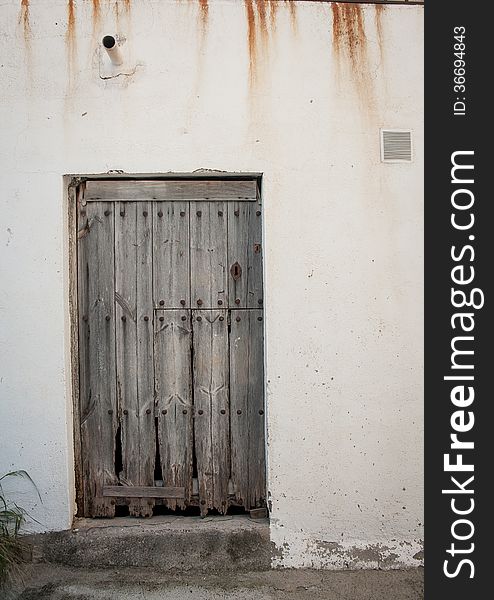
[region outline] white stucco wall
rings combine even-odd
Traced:
[[[1,171],[0,218],[0,471],[25,468],[37,482],[43,502],[38,502],[30,487],[19,482],[14,496],[39,522],[38,529],[55,530],[69,527],[74,513],[74,495],[69,348],[67,230],[63,175],[100,173],[118,169],[131,173],[192,172],[198,168],[263,173],[268,445],[272,538],[278,549],[275,565],[327,567],[417,565],[422,536],[422,401],[422,185],[423,9],[419,6],[334,6],[325,2],[267,2],[265,19],[261,3],[237,0],[74,0],[6,0],[0,4]],[[413,129],[415,152],[413,164],[382,164],[379,153],[379,127]],[[125,36],[126,72],[133,74],[103,80],[109,73],[98,44],[103,34]]]

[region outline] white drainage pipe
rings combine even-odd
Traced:
[[[120,66],[123,62],[123,58],[120,49],[114,36],[106,35],[102,41],[104,47],[110,59],[111,63],[115,66]]]

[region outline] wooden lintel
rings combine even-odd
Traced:
[[[87,181],[84,197],[84,202],[99,201],[199,201],[215,200],[255,201],[257,197],[257,184],[255,179],[243,180],[206,180],[202,179],[190,180],[177,180],[97,180]]]

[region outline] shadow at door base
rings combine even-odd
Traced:
[[[179,509],[173,510],[165,506],[156,504],[153,508],[153,516],[171,516],[194,517],[200,517],[200,510],[199,506],[190,506],[182,510]],[[249,515],[250,511],[246,511],[245,508],[238,506],[230,506],[227,512],[227,516],[238,515]],[[129,517],[129,507],[126,505],[117,505],[115,508],[115,518]],[[211,510],[207,515],[212,517],[221,515],[215,510]]]

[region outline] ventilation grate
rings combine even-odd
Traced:
[[[412,162],[412,133],[410,130],[384,129],[381,132],[381,158],[382,162],[389,162],[393,163],[402,162]]]

